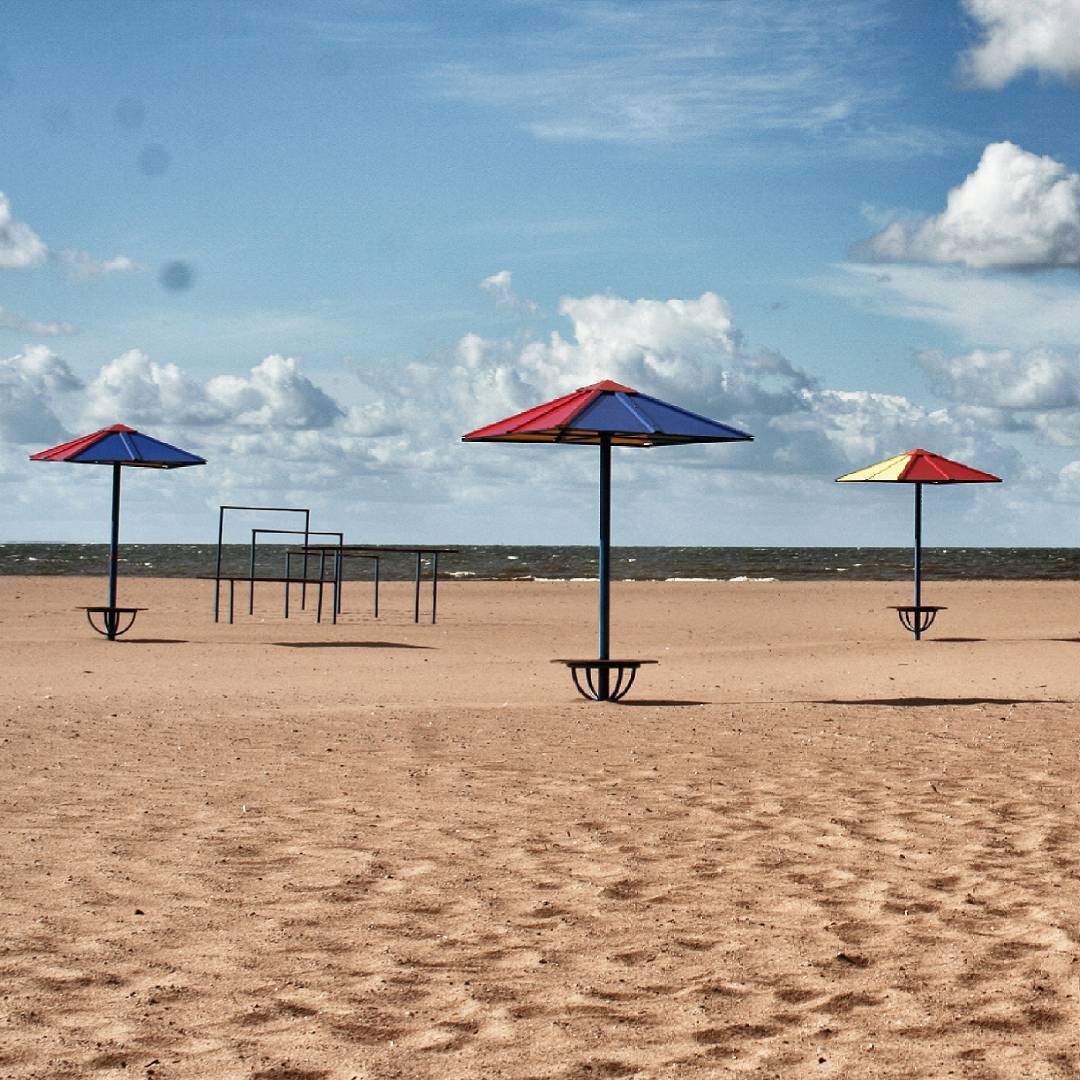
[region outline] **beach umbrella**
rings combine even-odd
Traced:
[[[940,606],[923,605],[921,596],[922,490],[924,484],[943,485],[1001,482],[1001,478],[922,449],[915,449],[837,478],[838,483],[869,482],[908,483],[914,486],[915,515],[914,538],[914,605],[896,607],[902,624],[919,640],[922,634],[933,623]]]
[[[597,663],[567,661],[581,694],[600,700],[616,700],[628,690],[637,666],[640,661],[612,661],[610,655],[609,553],[610,549],[611,447],[616,446],[647,448],[656,446],[752,440],[753,436],[609,380],[604,380],[468,433],[462,437],[465,442],[554,443],[598,446],[600,459],[599,498],[599,615]],[[578,669],[585,670],[589,691],[582,688],[577,677]],[[617,669],[616,687],[610,686],[609,673]],[[623,670],[630,670],[630,682],[623,683]]]
[[[117,582],[121,473],[123,467],[169,469],[206,464],[205,459],[151,437],[123,424],[116,424],[29,456],[31,461],[60,461],[79,464],[103,464],[112,466],[112,513],[109,564],[109,583],[108,606],[86,609],[88,618],[95,613],[101,614],[104,627],[103,633],[110,641],[129,629],[138,610],[117,608]],[[120,614],[129,614],[130,620],[125,627],[119,628]]]

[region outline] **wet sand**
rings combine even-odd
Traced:
[[[943,583],[926,597],[949,607],[927,639],[915,644],[885,605],[907,602],[900,584],[624,583],[613,590],[616,652],[657,658],[624,704],[585,703],[550,658],[594,651],[595,587],[578,583],[451,583],[440,589],[439,625],[412,624],[410,586],[388,584],[377,623],[358,585],[337,627],[303,614],[282,621],[276,590],[233,626],[212,623],[208,582],[122,581],[121,602],[147,607],[129,636],[113,644],[93,635],[74,605],[101,602],[100,579],[0,578],[0,856],[0,1076],[185,1078],[702,1077],[1068,1077],[1080,1075],[1080,825],[1076,744],[1080,726],[1080,583]]]

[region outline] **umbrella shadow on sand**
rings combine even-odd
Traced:
[[[1002,706],[1026,704],[1075,704],[1075,700],[1055,698],[1010,698],[973,696],[952,698],[938,697],[869,698],[861,699],[822,699],[807,703],[830,705],[869,705],[903,707],[927,707],[973,705],[998,705]]]

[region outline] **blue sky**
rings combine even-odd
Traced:
[[[106,471],[27,463],[29,452],[111,422],[124,422],[204,454],[208,468],[128,481],[129,539],[210,539],[220,501],[312,505],[317,523],[357,541],[590,542],[594,539],[595,455],[570,448],[461,446],[461,432],[607,376],[754,432],[755,444],[616,454],[616,543],[905,544],[911,513],[906,491],[833,487],[833,476],[919,445],[1003,474],[1005,486],[930,493],[928,543],[1076,544],[1080,525],[1080,0],[745,0],[229,3],[8,1],[0,76],[0,479],[8,509],[2,539],[105,539]]]

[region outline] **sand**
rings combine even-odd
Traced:
[[[577,583],[450,583],[441,591],[439,625],[412,624],[408,585],[386,585],[382,619],[372,620],[358,585],[343,623],[316,625],[309,614],[281,620],[276,592],[233,626],[212,623],[207,582],[124,580],[121,600],[148,607],[127,639],[111,644],[90,633],[75,605],[102,601],[101,580],[0,578],[0,846],[0,1076],[185,1078],[866,1077],[1066,1077],[1080,1075],[1080,842],[1076,743],[1080,721],[1080,583],[944,583],[927,594],[948,607],[929,639],[915,644],[885,606],[907,600],[903,584],[623,583],[613,590],[618,652],[658,658],[623,705],[583,702],[550,657],[593,651],[594,586]]]

